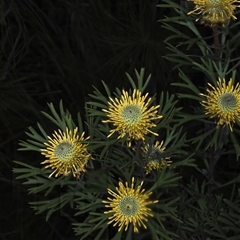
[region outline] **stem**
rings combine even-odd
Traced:
[[[214,53],[215,59],[219,59],[219,48],[220,50],[219,36],[218,25],[214,25],[212,28],[213,30],[214,44],[213,42]]]
[[[217,161],[216,158],[216,154],[214,148],[211,148],[210,150],[209,169],[209,175],[208,194],[208,208],[209,210],[213,209],[213,194],[215,179],[214,181],[214,176],[215,166]],[[213,42],[214,54],[214,59],[216,63],[219,61],[219,57],[220,53],[219,51],[220,49],[219,36],[218,25],[214,25],[212,28],[213,30],[214,44]]]
[[[215,167],[221,155],[219,150],[215,150],[213,146],[210,150],[209,167],[208,171],[209,175],[208,176],[209,181],[208,184],[208,209],[211,210],[213,209],[213,192],[217,187],[214,177],[215,169]]]
[[[214,182],[214,178],[215,162],[216,164],[215,157],[215,152],[213,148],[212,147],[210,155],[209,170],[209,176],[208,193],[208,208],[209,210],[213,209],[213,196]]]
[[[140,175],[143,179],[144,175],[144,169],[143,171],[144,163],[142,157],[142,148],[141,150],[142,141],[140,140],[136,140],[136,159],[140,166]]]

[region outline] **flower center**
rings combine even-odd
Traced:
[[[237,100],[236,98],[233,94],[229,93],[226,93],[222,94],[219,98],[218,102],[219,106],[223,111],[228,112],[232,111],[236,108],[237,104]]]
[[[220,6],[224,5],[223,4],[222,0],[209,0],[209,3],[215,7]]]
[[[55,157],[61,160],[67,160],[72,157],[73,153],[74,153],[74,149],[73,145],[67,142],[64,142],[60,143],[60,144],[56,146],[54,154],[55,154]]]
[[[119,204],[119,209],[121,213],[125,216],[132,216],[136,214],[138,212],[139,208],[139,204],[136,198],[135,197],[127,196],[122,199],[121,200]]]
[[[121,115],[124,121],[129,124],[134,124],[140,121],[138,120],[141,120],[141,108],[140,110],[139,106],[135,105],[129,105],[127,106],[122,110],[122,114]]]

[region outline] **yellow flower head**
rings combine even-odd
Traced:
[[[86,170],[85,168],[86,164],[91,157],[87,150],[87,144],[82,143],[90,137],[84,139],[84,131],[80,137],[77,133],[79,128],[75,128],[74,131],[68,130],[67,127],[65,133],[60,130],[54,132],[52,138],[48,136],[49,140],[48,142],[44,143],[47,146],[46,149],[41,149],[41,153],[48,159],[40,164],[47,164],[44,168],[50,168],[55,170],[48,176],[51,177],[54,173],[56,177],[62,175],[67,176],[72,173],[73,177],[78,177],[80,174],[80,172],[85,172]]]
[[[150,132],[155,135],[159,135],[148,129],[156,126],[152,121],[163,117],[157,114],[157,110],[160,106],[159,105],[148,108],[149,103],[150,105],[151,98],[147,98],[148,94],[143,95],[139,90],[134,89],[133,93],[130,97],[127,91],[123,91],[123,95],[121,95],[120,99],[116,98],[114,99],[110,98],[109,106],[109,110],[103,109],[109,119],[102,121],[105,123],[112,123],[115,128],[110,131],[109,137],[115,132],[119,133],[118,139],[123,137],[128,134],[129,139],[141,140],[140,139],[144,140],[145,135]]]
[[[146,144],[143,149],[143,158],[145,162],[146,160],[146,164],[144,168],[146,169],[146,174],[148,174],[152,171],[155,170],[160,171],[166,166],[170,166],[171,161],[172,162],[169,157],[163,157],[163,152],[164,154],[165,147],[162,147],[163,143],[163,141],[160,143],[159,141],[155,141],[157,142],[152,146],[150,148],[149,144]]]
[[[147,228],[144,222],[147,222],[147,217],[152,216],[151,209],[147,207],[147,205],[157,203],[159,200],[151,201],[150,202],[149,197],[153,192],[148,193],[144,193],[146,189],[141,189],[143,182],[135,189],[134,186],[134,178],[132,178],[131,186],[128,186],[128,183],[126,181],[126,186],[121,182],[119,182],[119,187],[116,187],[116,192],[115,192],[108,188],[108,192],[113,198],[108,197],[106,201],[104,200],[101,202],[108,204],[104,206],[111,209],[103,213],[110,214],[108,224],[115,222],[113,225],[114,226],[118,225],[118,231],[121,231],[125,225],[125,232],[128,228],[128,225],[132,223],[133,224],[134,232],[138,232],[138,227],[142,226],[146,229]]]
[[[229,126],[231,131],[233,130],[232,127],[232,123],[233,123],[240,120],[240,89],[239,84],[238,82],[234,88],[231,78],[227,85],[224,78],[222,81],[219,77],[219,80],[217,82],[217,87],[215,87],[208,83],[209,87],[211,88],[207,89],[207,94],[200,94],[206,98],[200,103],[204,106],[205,110],[205,114],[209,115],[210,118],[217,118],[217,127],[221,125],[227,125]]]
[[[189,12],[188,14],[197,14],[201,16],[195,20],[197,21],[200,19],[201,23],[204,23],[213,26],[217,24],[220,24],[224,26],[227,25],[231,18],[235,20],[236,18],[234,15],[234,11],[236,7],[240,7],[240,5],[234,5],[234,3],[240,3],[240,1],[238,0],[186,0],[189,1],[194,2],[195,6],[194,10]]]
[[[172,162],[169,157],[165,158],[162,157],[163,153],[164,153],[165,147],[162,147],[163,143],[163,140],[161,143],[158,141],[157,140],[153,147],[152,145],[150,148],[149,144],[146,144],[143,148],[143,158],[145,162],[146,160],[146,164],[144,168],[146,169],[146,174],[149,174],[151,171],[156,170],[160,171],[162,169],[166,166],[170,166],[171,161]]]

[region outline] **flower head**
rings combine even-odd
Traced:
[[[66,176],[72,173],[74,177],[79,176],[80,172],[85,172],[86,170],[85,168],[86,164],[91,157],[87,150],[87,144],[83,142],[89,138],[84,139],[84,131],[80,137],[77,133],[79,128],[75,128],[74,131],[68,130],[67,127],[65,133],[60,130],[54,132],[52,138],[48,136],[49,140],[43,144],[47,146],[45,149],[41,149],[41,153],[48,159],[40,164],[47,164],[44,168],[51,168],[55,170],[48,176],[51,177],[54,173],[56,177],[60,175],[64,175]]]
[[[240,1],[238,0],[187,0],[193,2],[194,2],[195,6],[194,10],[189,12],[188,14],[192,14],[192,13],[200,15],[200,17],[196,19],[197,22],[200,18],[201,23],[204,23],[213,26],[217,24],[220,24],[224,26],[227,25],[231,18],[235,20],[237,18],[234,16],[234,12],[236,8],[236,7],[240,7],[240,5],[234,5],[234,3],[240,3]]]
[[[114,99],[110,98],[109,109],[103,109],[109,119],[102,121],[108,123],[112,123],[115,128],[111,130],[108,137],[117,131],[119,135],[118,138],[122,138],[126,135],[131,139],[140,140],[140,139],[144,140],[145,135],[150,132],[155,135],[158,135],[148,129],[154,127],[157,125],[151,121],[163,117],[157,114],[157,110],[160,106],[159,105],[150,107],[148,107],[151,101],[151,97],[147,99],[148,94],[143,95],[139,90],[134,89],[133,93],[130,97],[127,91],[123,91],[123,95],[121,95],[120,99],[116,98]]]
[[[164,157],[164,153],[165,147],[162,147],[163,143],[163,141],[160,143],[159,141],[155,141],[157,142],[152,146],[151,146],[148,144],[146,144],[143,148],[143,158],[146,163],[145,165],[146,173],[147,174],[149,174],[151,171],[156,170],[161,171],[164,167],[165,166],[170,166],[171,161],[172,162],[169,157]]]
[[[108,204],[104,206],[111,209],[103,213],[110,214],[108,225],[114,222],[113,226],[119,225],[118,232],[125,226],[125,232],[128,228],[128,225],[132,223],[133,224],[134,232],[138,232],[138,227],[142,226],[146,229],[147,228],[144,222],[147,222],[147,217],[152,216],[151,209],[147,207],[147,205],[157,203],[159,200],[151,201],[150,202],[149,197],[153,192],[145,193],[145,189],[141,189],[143,182],[136,188],[134,188],[134,177],[130,187],[126,181],[126,186],[121,182],[119,182],[119,187],[116,187],[116,192],[115,192],[108,188],[108,192],[113,198],[108,197],[106,201],[104,200],[101,202]]]
[[[231,78],[228,83],[227,85],[224,78],[222,81],[219,77],[219,79],[217,82],[217,87],[215,87],[208,83],[209,87],[211,88],[207,89],[207,94],[200,94],[206,98],[200,103],[204,106],[205,110],[205,114],[209,115],[210,118],[217,118],[217,126],[223,125],[227,125],[229,126],[231,131],[233,130],[232,127],[232,123],[233,123],[240,120],[240,89],[239,84],[238,82],[234,88]]]

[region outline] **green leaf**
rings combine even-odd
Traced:
[[[229,132],[230,137],[232,141],[232,143],[235,149],[235,152],[237,160],[238,160],[238,159],[240,155],[240,147],[239,142],[236,138],[234,133],[233,132]]]
[[[235,204],[227,199],[222,200],[226,203],[228,204],[226,205],[230,205],[229,206],[240,214],[240,207],[239,209],[238,205]]]
[[[103,239],[101,237],[104,231],[107,229],[108,225],[106,223],[101,225],[101,230],[97,232],[99,233],[94,237],[94,240],[99,240],[100,238]]]
[[[41,113],[56,125],[60,127],[61,127],[61,124],[50,115],[48,113],[44,112]]]
[[[121,240],[122,238],[122,234],[123,230],[120,231],[116,233],[116,235],[111,239],[114,240]]]
[[[236,235],[238,236],[234,236],[226,239],[227,240],[239,240],[240,239],[240,235]]]
[[[228,237],[223,233],[219,233],[212,230],[209,230],[205,229],[204,231],[211,235],[212,236],[218,237],[219,238],[224,240]]]
[[[18,161],[13,161],[16,163],[27,168],[28,169],[32,169],[30,170],[37,169],[31,165]],[[17,171],[17,168],[16,169]]]
[[[48,138],[44,138],[40,135],[31,127],[29,127],[29,129],[31,133],[25,132],[27,136],[28,136],[38,141],[39,142],[44,143],[47,139]]]
[[[109,98],[110,96],[111,98],[111,94],[110,91],[108,87],[103,80],[102,83],[103,84]]]
[[[58,123],[61,123],[62,121],[62,120],[56,111],[54,106],[53,103],[48,103],[48,106],[52,114]],[[60,105],[59,103],[60,106],[60,110],[61,109],[62,101],[60,101]]]
[[[127,73],[125,73],[133,89],[137,89],[137,87],[134,81],[130,75],[126,72]]]
[[[42,134],[45,138],[46,139],[47,139],[47,135],[48,136],[44,129],[42,127],[38,122],[37,125]]]
[[[227,219],[221,216],[219,216],[218,219],[219,222],[221,222],[226,226],[234,226],[234,223],[231,221],[230,221]]]
[[[125,73],[133,89],[138,89],[142,92],[144,92],[144,91],[149,83],[150,79],[151,79],[151,75],[148,76],[146,80],[144,80],[144,76],[145,70],[144,68],[141,68],[139,73],[135,68],[135,73],[137,80],[137,86],[135,83],[132,77],[127,73]]]

